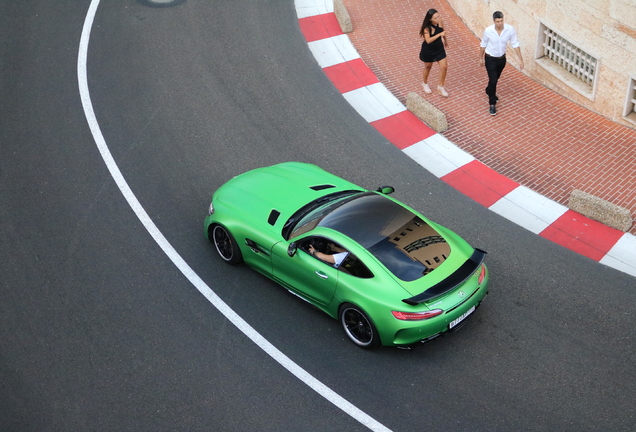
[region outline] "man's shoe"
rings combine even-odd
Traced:
[[[489,111],[492,116],[496,115],[496,105],[490,105],[490,111]]]

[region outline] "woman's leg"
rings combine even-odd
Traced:
[[[423,81],[422,86],[424,90],[425,93],[429,94],[432,92],[430,88],[427,83],[430,72],[432,65],[432,63],[430,63],[424,62],[423,77]]]
[[[448,93],[444,87],[447,70],[447,61],[445,57],[444,59],[442,59],[438,62],[440,69],[439,78],[438,93],[444,97],[449,97]]]
[[[433,63],[430,63],[424,62],[423,77],[423,83],[426,84],[427,84],[431,68]]]
[[[447,71],[447,59],[445,58],[438,62],[440,68],[439,77],[439,86],[444,87]]]

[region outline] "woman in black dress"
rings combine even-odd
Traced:
[[[429,9],[424,19],[419,34],[424,39],[420,53],[420,60],[424,62],[423,79],[423,88],[426,93],[432,93],[428,83],[428,78],[433,63],[437,62],[440,68],[439,75],[439,84],[437,88],[438,92],[444,97],[448,97],[448,93],[444,87],[447,69],[447,62],[445,49],[448,45],[441,17],[437,10],[433,9]]]

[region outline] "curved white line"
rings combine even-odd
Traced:
[[[276,361],[303,382],[327,400],[370,429],[376,431],[391,431],[389,429],[359,409],[311,375],[274,346],[253,328],[216,295],[182,258],[163,235],[143,208],[128,185],[111,154],[103,136],[94,112],[89,92],[87,76],[87,60],[89,40],[94,19],[100,0],[91,0],[84,24],[79,46],[77,70],[79,90],[82,104],[89,127],[101,155],[111,175],[130,206],[155,241],[174,264],[208,301],[216,308],[243,333]]]

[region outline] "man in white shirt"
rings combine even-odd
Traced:
[[[489,98],[490,112],[491,115],[496,115],[496,105],[498,98],[496,92],[497,82],[506,64],[506,51],[508,44],[515,50],[520,60],[520,69],[523,69],[524,65],[519,43],[515,29],[511,26],[504,23],[503,13],[497,10],[493,15],[494,24],[485,29],[483,35],[480,46],[480,66],[485,64],[489,79],[488,85],[486,91]]]

